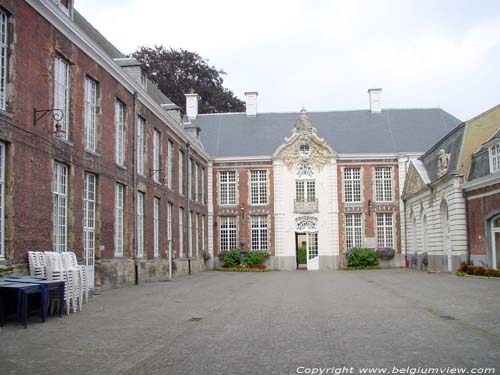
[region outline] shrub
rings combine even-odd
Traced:
[[[226,252],[222,252],[219,254],[219,258],[224,265],[224,267],[233,267],[240,264],[240,253],[238,249],[233,249],[233,250]]]
[[[300,246],[298,250],[298,258],[299,264],[306,264],[307,262],[307,251],[306,246]]]
[[[500,269],[487,269],[485,275],[485,276],[492,277],[500,277]]]
[[[457,275],[460,271],[460,273],[467,273],[467,271],[468,267],[467,262],[463,261],[462,260],[458,268],[457,269]]]
[[[387,247],[381,247],[383,248],[378,248],[376,251],[376,255],[378,259],[386,260],[390,260],[394,258],[395,254],[395,250],[393,248]]]
[[[265,251],[253,251],[246,254],[242,262],[243,265],[248,266],[260,265],[264,263],[265,261],[269,256],[269,254]]]
[[[363,248],[352,248],[349,252],[347,257],[348,265],[349,267],[353,267],[360,268],[369,267],[378,265],[377,257],[375,252],[373,249]]]

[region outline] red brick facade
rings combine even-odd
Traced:
[[[83,180],[85,172],[97,175],[96,240],[96,256],[111,261],[115,256],[114,234],[115,184],[120,183],[125,186],[124,252],[122,259],[134,259],[134,193],[139,190],[145,193],[144,258],[140,261],[146,263],[153,258],[153,197],[160,198],[159,237],[159,258],[155,267],[145,266],[144,279],[156,279],[166,276],[168,270],[167,253],[167,202],[173,203],[173,240],[174,258],[179,256],[179,207],[189,207],[196,214],[205,219],[205,238],[201,240],[201,227],[198,233],[199,251],[197,258],[201,260],[207,241],[207,210],[206,199],[187,201],[187,197],[179,193],[178,150],[183,149],[186,155],[188,138],[173,129],[173,124],[157,116],[150,106],[135,98],[130,88],[123,84],[24,1],[0,0],[0,6],[9,16],[9,48],[6,111],[0,111],[0,140],[6,144],[5,205],[5,260],[0,260],[5,266],[26,267],[28,250],[52,250],[53,219],[52,177],[54,160],[69,166],[68,193],[67,249],[75,251],[79,259],[83,259]],[[65,116],[69,123],[68,141],[54,137],[54,121],[49,113],[34,125],[34,109],[49,109],[54,107],[54,58],[60,56],[70,64],[69,112]],[[84,88],[85,76],[98,82],[97,143],[96,153],[84,150]],[[115,100],[120,100],[126,107],[125,167],[118,166],[115,161]],[[138,176],[134,182],[134,118],[139,114],[145,121],[145,176]],[[207,156],[198,147],[190,147],[190,155],[200,166],[199,195],[206,198]],[[161,177],[158,184],[153,179],[153,128],[161,132]],[[166,187],[167,143],[170,139],[174,144],[173,190]],[[185,225],[184,245],[187,246],[187,225]],[[187,159],[183,176],[187,176]],[[200,178],[203,170],[205,178]],[[200,186],[203,179],[205,186]]]

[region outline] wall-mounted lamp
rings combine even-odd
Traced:
[[[53,118],[56,122],[55,129],[55,136],[59,138],[65,138],[66,134],[64,129],[60,123],[60,122],[64,117],[64,112],[60,109],[48,109],[38,110],[34,107],[34,126],[36,126],[37,122],[43,118],[47,114],[51,113]]]

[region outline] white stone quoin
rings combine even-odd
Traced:
[[[254,91],[252,92],[245,92],[246,102],[246,115],[249,116],[256,116],[257,114],[257,100],[258,92]]]
[[[370,106],[370,109],[372,113],[379,113],[382,111],[381,106],[381,93],[382,89],[380,88],[370,88],[368,90]]]
[[[198,114],[198,106],[199,98],[198,94],[194,93],[189,93],[191,94],[185,94],[186,98],[186,109],[187,115],[189,119],[196,119]]]

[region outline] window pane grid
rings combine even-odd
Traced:
[[[308,249],[308,258],[309,260],[313,259],[318,256],[318,233],[308,233],[308,243],[307,241]]]
[[[125,105],[116,99],[115,108],[115,135],[116,151],[115,149],[116,155],[116,163],[120,165],[124,165],[125,159],[125,125],[126,127],[125,120]]]
[[[55,59],[54,74],[54,108],[62,110],[64,114],[63,118],[59,122],[63,130],[65,130],[65,139],[68,139],[69,129],[69,64],[61,58],[57,56]]]
[[[96,151],[96,128],[97,106],[97,82],[87,77],[85,79],[85,148],[91,151]]]
[[[5,144],[0,142],[0,258],[5,256],[4,236],[5,228],[4,218],[5,196]]]
[[[313,180],[297,180],[296,183],[296,200],[299,202],[314,202],[316,198],[315,197],[315,181]]]
[[[267,204],[267,170],[250,170],[251,198],[251,204]]]
[[[161,134],[159,131],[155,129],[154,131],[153,140],[153,180],[158,183],[160,182],[161,172]]]
[[[67,185],[68,167],[63,164],[55,162],[53,170],[53,248],[56,253],[65,252],[67,244]]]
[[[376,167],[375,169],[376,201],[381,202],[387,202],[392,201],[392,168],[388,167]]]
[[[346,250],[354,247],[363,247],[362,224],[362,214],[358,213],[354,213],[352,214],[345,214],[345,234]]]
[[[360,168],[344,168],[344,196],[345,202],[361,202],[361,188],[360,181],[361,177]]]
[[[86,173],[84,179],[84,225],[83,229],[84,233],[84,251],[85,265],[93,268],[95,259],[95,218],[96,196],[96,175]]]
[[[183,184],[184,174],[184,153],[181,151],[179,151],[179,192],[180,194],[184,194]]]
[[[154,207],[153,224],[154,236],[154,257],[158,257],[159,255],[159,231],[160,203],[160,199],[155,197],[154,200]]]
[[[251,217],[251,247],[252,251],[268,251],[268,219],[267,215],[256,215]]]
[[[124,231],[123,233],[124,207],[124,186],[120,184],[116,184],[115,195],[115,255],[119,256],[123,255],[123,237]]]
[[[179,256],[182,257],[184,256],[184,209],[180,207],[179,212]]]
[[[144,193],[138,191],[137,198],[137,257],[144,257]]]
[[[174,159],[173,161],[174,155],[174,146],[173,142],[169,141],[168,144],[168,155],[167,180],[168,187],[171,189],[173,188],[173,173]]]
[[[392,213],[377,213],[376,219],[377,221],[377,243],[378,247],[393,247],[393,218]]]
[[[220,217],[220,251],[229,251],[237,247],[236,240],[237,231],[236,222],[236,217]]]
[[[221,205],[236,205],[236,171],[220,171],[219,174],[219,183],[220,195],[219,197]]]
[[[7,69],[7,53],[8,49],[7,42],[7,26],[8,18],[5,12],[0,11],[0,109],[5,110],[6,106],[6,91]]]
[[[168,204],[167,219],[168,220],[167,227],[167,232],[168,248],[169,252],[172,252],[173,248],[173,204],[169,202]]]
[[[145,134],[145,120],[139,116],[137,124],[137,173],[141,175],[144,175],[144,148],[145,144],[144,140]]]

